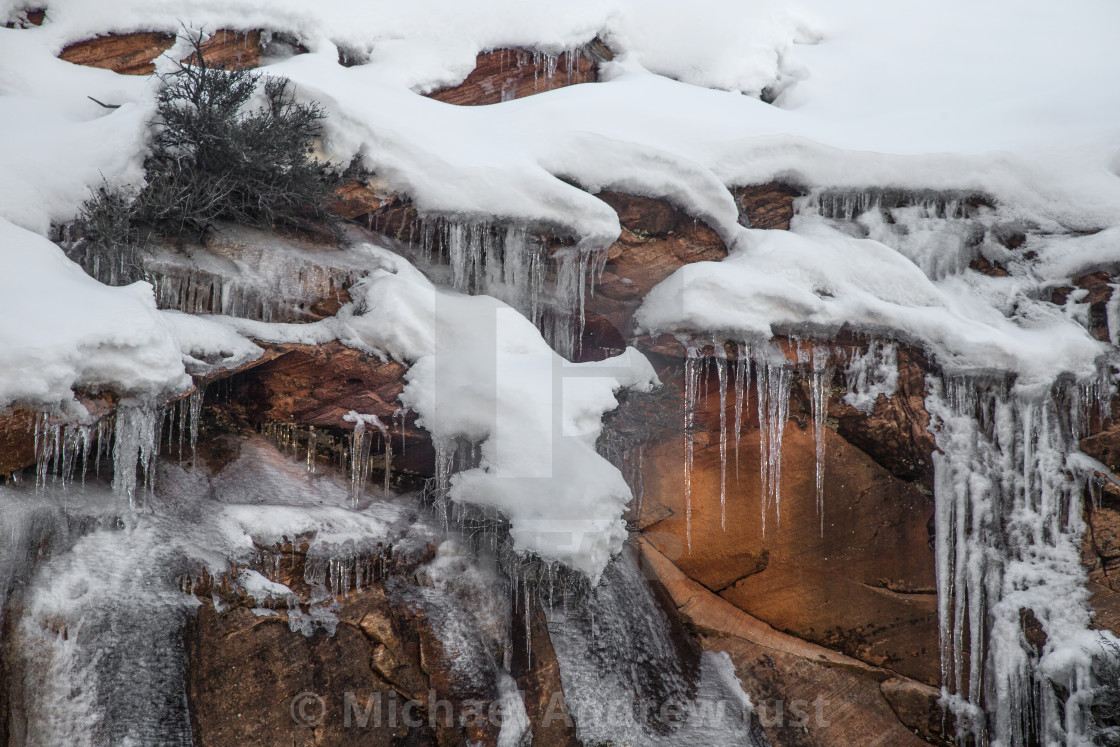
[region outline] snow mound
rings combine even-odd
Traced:
[[[188,390],[193,385],[186,374],[174,335],[155,305],[150,284],[140,282],[126,287],[107,287],[89,277],[51,242],[0,218],[0,361],[0,408],[13,402],[76,406],[72,392],[75,387],[92,392],[109,390],[125,396],[147,398],[172,395]]]

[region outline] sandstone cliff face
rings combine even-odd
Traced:
[[[721,471],[718,382],[713,372],[702,384],[695,415],[701,431],[694,435],[694,464],[691,474],[691,547],[687,538],[683,437],[651,446],[644,453],[642,514],[667,517],[646,526],[643,533],[687,575],[741,609],[783,631],[921,681],[937,685],[939,676],[934,561],[929,527],[933,502],[917,485],[898,478],[831,428],[825,431],[824,519],[817,513],[815,496],[816,460],[813,427],[806,397],[794,395],[783,436],[780,516],[771,508],[763,524],[757,393],[752,386],[744,400],[744,419],[736,464],[734,427],[729,428],[727,472]],[[734,393],[725,394],[725,422],[734,424]],[[725,506],[720,501],[721,475],[726,482]]]
[[[455,649],[465,639],[448,639],[441,629],[447,596],[424,575],[435,552],[434,543],[394,552],[390,547],[385,558],[374,561],[377,579],[342,589],[331,605],[338,622],[332,633],[319,629],[307,636],[289,624],[289,608],[307,608],[317,594],[305,581],[306,545],[265,549],[262,569],[297,593],[298,599],[261,609],[223,580],[205,579],[193,587],[202,604],[186,631],[189,665],[188,699],[196,745],[262,744],[341,745],[496,743],[501,727],[501,685],[494,672],[476,671],[461,666],[477,658],[477,652]],[[563,710],[562,690],[547,637],[536,633],[535,668],[522,667],[517,684],[528,692],[549,693],[549,702],[528,701],[530,720],[540,726],[543,744],[573,744],[563,719],[551,719],[547,730],[541,722],[550,708]],[[492,632],[468,617],[479,610],[453,608],[480,646]]]
[[[773,745],[807,745],[890,744],[948,743],[937,701],[939,680],[934,560],[931,539],[933,440],[924,401],[929,362],[917,351],[902,348],[898,356],[899,388],[865,415],[844,402],[840,385],[829,388],[823,522],[815,506],[816,445],[805,383],[797,380],[782,438],[781,520],[771,513],[763,533],[757,390],[748,387],[737,451],[721,469],[718,380],[709,373],[698,396],[689,506],[685,502],[682,438],[647,444],[640,473],[643,496],[632,517],[651,577],[662,585],[704,648],[729,652],[747,691],[762,708],[762,723]],[[429,547],[374,582],[341,596],[336,634],[292,632],[285,609],[260,617],[246,598],[223,595],[220,582],[196,588],[201,607],[186,633],[191,665],[188,696],[198,744],[454,744],[497,739],[492,724],[432,726],[430,706],[417,707],[421,726],[408,726],[403,705],[434,692],[459,709],[467,699],[495,700],[496,682],[465,682],[454,673],[455,652],[446,649],[417,595]],[[344,431],[342,416],[352,409],[393,421],[406,368],[333,343],[321,346],[269,345],[263,358],[223,378],[227,409],[257,428],[270,424]],[[598,196],[617,210],[623,230],[587,303],[583,356],[605,357],[627,344],[634,312],[649,289],[685,263],[720,260],[728,251],[714,231],[663,200],[605,192]],[[480,54],[476,70],[460,85],[429,94],[456,106],[491,104],[554,87],[595,81],[598,49],[547,57],[512,49]],[[511,629],[510,669],[524,695],[536,745],[575,745],[574,731],[566,721],[546,718],[562,685],[544,614],[534,601]],[[1120,492],[1110,488],[1086,511],[1089,527],[1082,549],[1099,626],[1120,631]],[[416,239],[421,218],[408,202],[377,185],[351,184],[339,193],[336,213],[403,243]],[[151,60],[171,46],[170,36],[145,33],[106,36],[67,47],[61,58],[132,75],[151,73]],[[797,187],[768,183],[734,190],[744,222],[755,228],[789,229]],[[20,410],[0,416],[0,475],[34,464],[33,414]],[[426,434],[409,416],[393,438],[407,447],[393,454],[393,469],[424,477],[433,473],[433,450]],[[260,33],[218,32],[212,54],[231,64],[259,64]],[[1110,277],[1098,272],[1075,282],[1087,294],[1092,332],[1106,340]],[[1114,471],[1120,470],[1120,427],[1116,416],[1083,441],[1082,449]],[[361,707],[380,695],[377,730],[345,729],[344,692],[361,693]],[[643,339],[665,379],[683,395],[680,346]],[[281,580],[308,601],[301,547],[279,548]],[[292,700],[305,691],[326,696],[322,721],[305,727],[292,717]],[[330,315],[347,299],[346,288],[330,286],[309,307],[308,320]],[[764,709],[802,699],[808,720]],[[1057,291],[1052,301],[1063,304],[1072,288]],[[856,348],[857,341],[836,339],[835,348]]]

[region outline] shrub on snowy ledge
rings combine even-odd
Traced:
[[[173,238],[193,240],[199,238],[218,220],[257,226],[285,226],[305,229],[330,218],[325,207],[343,175],[331,165],[312,156],[325,114],[316,103],[297,103],[288,79],[268,76],[241,68],[217,66],[207,62],[202,32],[187,38],[194,52],[174,72],[161,76],[152,150],[144,162],[147,184],[133,199],[123,192],[102,189],[84,204],[76,228],[86,239],[110,249],[142,243],[153,233]],[[256,109],[249,108],[250,101],[259,94],[264,103]]]

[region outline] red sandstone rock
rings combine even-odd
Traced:
[[[704,649],[725,652],[731,657],[742,685],[750,696],[770,743],[784,747],[834,747],[838,745],[876,745],[896,747],[915,747],[926,743],[901,722],[881,689],[881,683],[893,679],[890,672],[779,632],[691,580],[645,540],[638,540],[649,573],[662,582],[685,620],[697,631]]]
[[[804,193],[800,190],[784,183],[770,183],[737,188],[731,190],[739,206],[741,216],[749,227],[759,229],[769,229],[788,230],[794,212],[793,201]]]
[[[4,28],[13,29],[23,29],[42,25],[45,19],[45,10],[40,7],[35,9],[29,9],[18,12],[13,19],[5,23]]]
[[[267,422],[289,423],[306,426],[352,429],[354,424],[344,422],[343,417],[351,410],[364,414],[375,414],[385,425],[393,424],[395,412],[401,407],[398,398],[403,389],[406,366],[392,361],[385,362],[336,342],[316,346],[292,344],[266,345],[270,352],[270,359],[257,366],[248,367],[231,380],[233,399],[244,404],[244,413],[250,423],[257,425]],[[405,449],[400,449],[401,433],[393,428],[394,469],[431,475],[433,455],[428,434],[415,425],[415,414],[405,420]]]
[[[153,73],[155,68],[153,62],[157,57],[171,48],[175,39],[174,35],[160,32],[138,32],[126,34],[109,34],[69,45],[58,55],[63,60],[77,64],[107,69],[123,74],[134,75],[145,75]],[[209,65],[246,68],[259,66],[261,47],[261,34],[259,30],[239,32],[224,29],[216,31],[203,46]]]
[[[815,505],[815,449],[811,423],[795,402],[784,432],[780,523],[771,508],[763,535],[756,403],[752,394],[745,406],[738,479],[735,474],[732,396],[728,397],[729,444],[725,530],[721,525],[718,395],[713,375],[696,417],[701,429],[695,445],[691,495],[691,550],[688,546],[683,488],[684,447],[680,439],[647,447],[645,454],[643,512],[668,509],[672,516],[647,527],[644,534],[684,572],[744,610],[786,632],[934,685],[939,677],[934,560],[927,527],[933,503],[912,484],[897,479],[833,431],[826,431],[825,520],[823,538]]]
[[[610,248],[604,274],[585,303],[588,312],[606,318],[624,338],[632,333],[632,316],[649,290],[685,264],[701,261],[715,261],[727,256],[726,247],[714,230],[663,200],[626,195],[612,192],[602,192],[596,195],[616,210],[623,228],[621,236]]]
[[[520,49],[498,49],[478,55],[475,68],[461,84],[436,90],[426,95],[442,102],[459,105],[487,105],[523,97],[537,93],[579,83],[593,82],[598,79],[597,71],[601,45],[591,45],[577,52],[562,52],[555,61],[555,67],[550,71],[547,56]]]
[[[922,353],[905,347],[898,347],[898,388],[891,398],[880,396],[871,414],[865,415],[843,402],[843,386],[835,388],[829,407],[829,415],[837,420],[837,432],[852,444],[865,452],[895,476],[905,480],[918,480],[932,489],[933,468],[931,455],[935,449],[934,436],[928,429],[930,418],[925,408],[925,379],[930,369],[930,364]]]
[[[34,438],[35,414],[28,410],[20,408],[0,413],[0,477],[13,473],[35,462]]]
[[[327,209],[333,214],[345,219],[354,219],[374,212],[390,203],[392,198],[381,194],[378,190],[358,181],[354,181],[343,186],[336,191],[334,200],[327,205]]]
[[[948,747],[954,743],[945,728],[946,719],[943,711],[939,704],[940,693],[939,689],[901,677],[894,677],[880,683],[880,689],[901,722],[922,737],[932,743]]]

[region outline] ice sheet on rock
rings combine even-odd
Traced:
[[[185,706],[186,654],[180,628],[196,602],[178,591],[166,565],[183,546],[176,539],[146,520],[129,530],[99,529],[78,539],[70,550],[46,561],[30,584],[24,598],[25,610],[14,630],[13,652],[26,707],[28,744],[164,743],[190,745],[190,721]]]
[[[454,683],[461,691],[484,694],[497,701],[499,695],[501,674],[509,675],[503,669],[503,650],[510,645],[510,601],[509,581],[487,560],[478,558],[461,540],[449,539],[440,544],[435,558],[418,571],[419,587],[414,590],[397,589],[407,597],[415,596],[421,600],[450,667]]]
[[[259,573],[250,569],[243,569],[238,573],[237,584],[258,603],[279,599],[287,600],[292,594],[291,589],[283,584],[271,581]]]
[[[666,613],[659,605],[632,551],[625,551],[610,563],[599,586],[571,599],[556,599],[546,613],[563,683],[565,700],[581,742],[654,745],[716,744],[759,745],[750,726],[754,708],[742,690],[727,655],[684,650],[674,638]],[[670,722],[666,713],[683,713],[681,721]]]
[[[1074,385],[1057,385],[1052,397],[1020,396],[980,379],[929,380],[927,400],[939,451],[934,452],[936,548],[943,705],[957,718],[957,730],[978,742],[1020,747],[1027,744],[1088,744],[1088,691],[1092,687],[1091,656],[1093,646],[1085,571],[1081,564],[1082,504],[1087,462],[1076,450],[1083,431],[1085,403]],[[1033,617],[1047,637],[1040,652],[1031,647],[1023,629]]]
[[[847,392],[843,398],[846,403],[866,415],[871,415],[880,394],[889,400],[896,392],[898,381],[897,346],[889,342],[871,341],[866,351],[857,350],[853,352],[845,372]]]
[[[842,328],[881,335],[922,345],[945,371],[958,372],[1014,372],[1021,387],[1047,386],[1062,372],[1086,379],[1096,376],[1096,360],[1106,349],[1059,309],[1019,291],[1012,300],[1015,308],[1006,315],[995,305],[997,289],[1013,290],[1015,285],[990,286],[956,276],[933,282],[915,265],[896,251],[876,241],[855,239],[818,224],[804,233],[745,230],[745,238],[723,262],[702,262],[682,267],[651,291],[635,317],[641,329],[650,331],[715,333],[734,339],[766,339],[777,333],[830,337]]]
[[[373,502],[358,509],[349,508],[349,494],[342,475],[309,476],[300,464],[287,459],[260,438],[250,438],[237,458],[216,476],[203,469],[162,461],[156,489],[145,509],[122,522],[127,510],[108,487],[92,478],[85,485],[52,483],[39,490],[0,488],[0,559],[0,611],[18,583],[21,615],[11,626],[12,675],[19,678],[28,726],[28,744],[191,744],[182,627],[198,600],[183,591],[176,579],[198,577],[204,569],[216,578],[235,570],[230,580],[254,598],[258,611],[285,611],[292,629],[309,635],[320,628],[331,634],[337,621],[335,597],[361,586],[374,575],[354,562],[409,534],[427,543],[435,534],[405,505]],[[275,570],[263,548],[299,538],[308,541],[305,581],[311,588],[311,600],[302,604],[288,588],[267,575]]]

